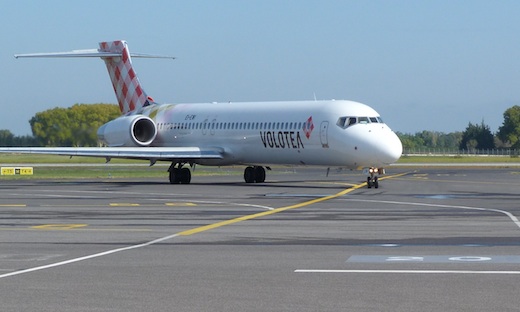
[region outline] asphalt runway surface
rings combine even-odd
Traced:
[[[240,175],[194,176],[190,185],[170,185],[164,180],[141,181],[133,180],[0,180],[0,311],[520,311],[520,168],[416,168],[392,167],[378,189],[366,189],[364,176],[356,172],[332,170],[327,178],[324,169],[301,168],[268,172],[265,184],[245,184]]]

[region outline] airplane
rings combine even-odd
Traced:
[[[385,173],[384,167],[397,161],[402,153],[402,142],[373,108],[359,102],[344,100],[324,100],[292,101],[158,104],[144,91],[132,65],[131,58],[173,58],[164,56],[135,53],[130,53],[126,40],[99,43],[99,49],[75,50],[68,52],[20,54],[14,58],[31,57],[97,57],[105,61],[121,112],[121,116],[101,126],[97,132],[99,140],[103,143],[104,147],[24,147],[0,148],[1,153],[55,154],[59,155],[103,157],[109,162],[113,158],[141,159],[149,161],[151,167],[158,161],[172,162],[168,170],[170,184],[189,184],[191,180],[191,170],[196,164],[210,166],[244,165],[244,181],[248,183],[263,183],[266,178],[266,169],[271,170],[270,165],[312,165],[363,170],[367,175],[367,187],[379,188],[378,176]]]

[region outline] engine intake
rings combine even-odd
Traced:
[[[140,115],[133,115],[131,116],[126,116],[120,117],[109,122],[100,127],[97,133],[98,139],[108,146],[124,146],[128,147],[139,146],[149,146],[155,138],[157,134],[157,129],[156,125],[152,119],[146,116]]]

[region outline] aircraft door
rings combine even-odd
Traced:
[[[321,143],[323,148],[329,148],[328,141],[328,136],[327,131],[328,133],[328,126],[329,122],[328,121],[324,121],[321,123],[320,130],[320,137]]]
[[[205,119],[202,124],[202,134],[205,135],[207,134],[207,127],[209,127],[208,119]]]
[[[215,134],[215,130],[217,126],[216,119],[213,119],[211,122],[211,127],[210,134],[213,135]]]

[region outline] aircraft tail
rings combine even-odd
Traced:
[[[23,57],[101,57],[105,62],[116,96],[122,114],[126,114],[145,106],[150,105],[153,101],[145,92],[141,86],[140,82],[132,66],[131,57],[156,58],[172,58],[174,57],[152,55],[136,53],[130,53],[126,41],[119,40],[110,42],[99,42],[100,49],[80,50],[76,50],[69,52],[43,53],[27,54],[14,55],[16,58]]]
[[[112,42],[103,42],[99,43],[100,48],[99,51],[102,52],[116,53],[121,56],[102,57],[105,63],[116,95],[121,112],[125,114],[139,108],[146,106],[150,104],[150,100],[141,86],[140,82],[132,66],[131,58],[126,41],[114,41]]]

